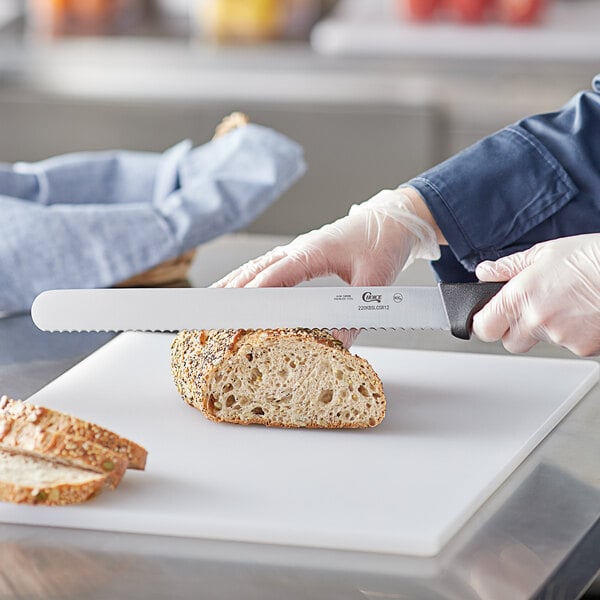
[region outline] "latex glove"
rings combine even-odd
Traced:
[[[289,287],[320,276],[335,274],[351,285],[358,286],[374,285],[382,286],[391,284],[404,267],[417,258],[438,259],[440,254],[436,233],[432,225],[416,214],[415,205],[405,189],[382,191],[366,202],[352,206],[347,216],[321,228],[299,236],[287,245],[275,248],[266,254],[245,264],[213,285],[220,287]],[[337,336],[348,346],[352,342],[356,334],[336,332]]]
[[[495,341],[501,339],[505,348],[511,352],[526,352],[540,341],[547,341],[564,347],[580,356],[590,356],[600,353],[600,234],[589,234],[553,240],[538,244],[528,250],[504,257],[494,262],[486,261],[478,265],[475,273],[479,279],[485,281],[509,281],[502,290],[480,311],[474,316],[473,331],[482,341]]]

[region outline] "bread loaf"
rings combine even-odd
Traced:
[[[0,449],[0,500],[16,503],[55,505],[75,504],[88,500],[99,492],[107,480],[105,475],[82,469],[68,466],[39,457],[35,457],[18,451],[8,451]]]
[[[384,419],[386,403],[382,383],[367,361],[350,353],[343,345],[325,330],[291,329],[260,330],[181,331],[175,338],[171,350],[171,364],[174,381],[182,398],[213,421],[285,427],[329,428],[363,428],[376,426]]]

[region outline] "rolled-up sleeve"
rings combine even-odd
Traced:
[[[445,236],[455,260],[459,261],[466,272],[473,271],[479,262],[486,259],[495,259],[548,239],[600,230],[600,80],[596,77],[593,91],[579,93],[561,111],[529,117],[486,138],[408,182],[420,192]]]

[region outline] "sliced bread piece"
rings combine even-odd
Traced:
[[[105,479],[108,486],[114,488],[119,484],[125,472],[128,462],[127,458],[99,444],[71,435],[55,432],[48,432],[31,421],[18,416],[13,417],[6,413],[0,412],[0,449],[10,451],[17,450],[30,455],[72,466],[90,470],[105,475]]]
[[[0,398],[0,416],[4,414],[14,418],[22,418],[33,423],[42,430],[51,433],[58,433],[68,436],[72,436],[95,443],[126,457],[128,461],[128,468],[144,470],[148,453],[142,446],[107,429],[98,425],[55,410],[23,401],[10,399],[5,395]]]
[[[33,456],[17,451],[0,450],[0,500],[9,502],[18,503],[52,505],[64,505],[80,503],[90,499],[101,491],[106,479],[106,475],[74,467],[68,466],[39,457]]]
[[[213,421],[286,427],[329,428],[361,428],[377,426],[384,418],[386,403],[381,380],[366,360],[350,353],[341,343],[324,330],[291,329],[261,330],[182,331],[175,337],[171,350],[171,364],[174,381],[182,398]]]

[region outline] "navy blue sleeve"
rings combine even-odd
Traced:
[[[485,138],[446,161],[408,182],[420,192],[449,243],[450,252],[444,252],[441,260],[432,264],[441,279],[470,280],[477,264],[483,260],[494,259],[530,247],[536,243],[559,237],[600,231],[600,76],[596,76],[592,91],[581,92],[559,111],[530,117]]]

